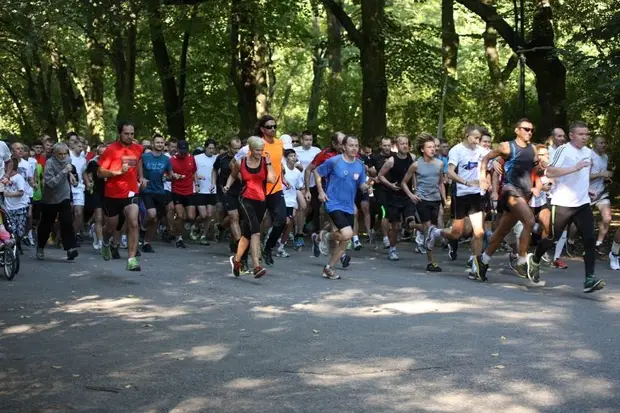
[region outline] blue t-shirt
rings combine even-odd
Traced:
[[[351,214],[354,213],[355,196],[360,185],[366,182],[366,174],[364,165],[358,158],[351,162],[347,162],[342,155],[338,155],[329,159],[317,168],[317,172],[320,176],[328,179],[326,194],[328,198],[326,205],[327,212],[340,211]]]
[[[153,155],[153,153],[146,153],[142,155],[143,170],[144,178],[148,180],[148,184],[142,192],[154,194],[165,194],[163,178],[165,173],[172,174],[172,168],[170,160],[166,155],[162,154],[158,156]]]

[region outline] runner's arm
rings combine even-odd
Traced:
[[[415,173],[417,169],[417,160],[409,167],[401,183],[401,188],[409,198],[413,200],[414,196],[415,186],[413,192],[410,188],[409,182],[415,177]]]
[[[440,194],[442,199],[442,203],[444,206],[447,202],[447,198],[445,190],[445,177],[443,171],[443,165],[442,167],[439,172],[440,172],[439,185]]]
[[[228,178],[226,184],[223,189],[227,192],[229,188],[233,185],[240,171],[240,167],[238,162],[234,161],[234,163],[231,159],[230,168],[230,174]]]
[[[482,182],[486,182],[487,178],[487,168],[482,166],[487,164],[492,160],[499,157],[505,158],[510,155],[510,146],[508,142],[501,142],[497,148],[492,150],[483,157],[480,163],[481,165],[479,175],[479,180]]]
[[[395,158],[391,157],[390,158],[386,160],[386,161],[380,170],[378,174],[378,179],[380,183],[393,190],[398,189],[393,183],[389,182],[385,175],[390,171],[394,164],[394,159]]]

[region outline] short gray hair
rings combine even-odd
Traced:
[[[66,143],[62,142],[58,142],[54,144],[52,148],[52,153],[65,152],[69,152],[69,149]]]

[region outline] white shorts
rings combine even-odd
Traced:
[[[83,190],[72,190],[72,201],[74,206],[82,206],[82,208],[85,204],[85,195]]]

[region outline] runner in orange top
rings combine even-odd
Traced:
[[[266,183],[266,208],[271,218],[272,226],[270,234],[264,246],[262,257],[266,265],[273,265],[272,250],[276,245],[286,225],[286,206],[282,188],[289,183],[283,182],[282,167],[282,162],[284,150],[282,141],[275,137],[277,126],[275,119],[269,115],[264,115],[258,121],[256,131],[256,135],[261,137],[265,144],[263,153],[268,154],[272,164],[273,172],[276,178],[276,183]],[[249,148],[246,144],[235,156],[238,163],[249,153]]]

